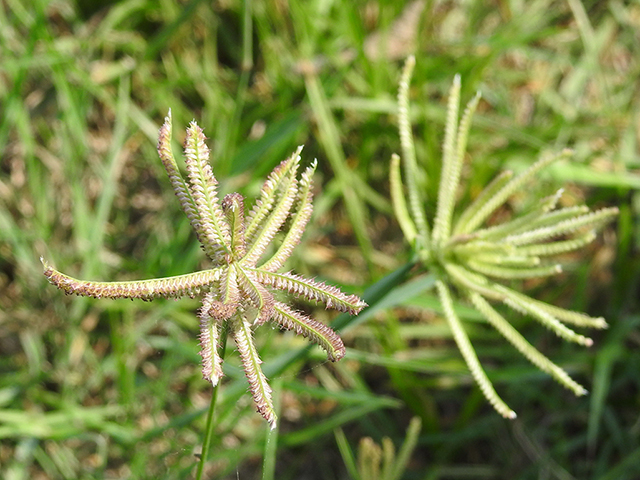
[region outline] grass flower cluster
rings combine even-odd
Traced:
[[[474,378],[487,400],[504,417],[515,418],[516,414],[498,395],[482,367],[462,323],[453,308],[452,290],[468,301],[505,338],[532,363],[577,395],[584,395],[587,391],[559,367],[528,342],[490,302],[501,303],[518,312],[533,318],[562,338],[586,346],[592,345],[592,340],[576,332],[572,327],[607,328],[605,320],[554,306],[537,300],[504,285],[504,281],[552,276],[561,272],[563,268],[553,257],[582,248],[595,238],[596,231],[617,215],[618,208],[607,208],[591,211],[585,206],[557,207],[563,190],[541,199],[530,212],[500,224],[487,226],[486,222],[514,193],[523,188],[546,166],[572,155],[568,149],[557,154],[544,156],[516,177],[509,171],[503,172],[485,188],[469,206],[455,215],[456,200],[472,117],[480,100],[479,93],[470,101],[459,120],[460,78],[456,77],[449,93],[444,144],[436,214],[431,228],[423,207],[423,200],[416,181],[419,172],[411,130],[408,99],[409,83],[415,60],[412,56],[406,63],[399,88],[399,130],[401,140],[405,185],[401,176],[401,158],[396,155],[392,156],[390,178],[394,211],[407,241],[413,246],[421,263],[438,276],[436,288],[454,338]]]
[[[290,157],[282,162],[268,177],[253,208],[245,215],[244,198],[238,193],[227,194],[220,202],[217,192],[217,182],[209,162],[209,152],[202,129],[194,122],[188,127],[184,147],[187,178],[183,178],[171,149],[172,126],[170,112],[159,132],[158,152],[177,197],[204,251],[213,264],[211,269],[173,277],[138,281],[116,282],[100,282],[77,280],[56,270],[43,260],[44,273],[50,282],[67,293],[98,298],[135,298],[144,300],[202,296],[202,305],[199,311],[201,353],[204,378],[216,386],[222,376],[223,345],[227,331],[234,338],[257,410],[275,428],[276,416],[271,396],[271,389],[260,366],[261,362],[253,338],[253,329],[268,321],[308,338],[323,348],[331,361],[340,360],[346,352],[341,339],[332,329],[275,298],[273,291],[281,290],[314,301],[324,302],[328,308],[356,314],[366,305],[359,297],[345,294],[335,287],[291,273],[278,273],[299,242],[312,212],[312,177],[316,164],[307,167],[298,178],[301,147]],[[273,245],[275,235],[282,230],[287,231],[278,246]]]

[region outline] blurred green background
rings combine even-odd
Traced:
[[[514,422],[499,418],[474,385],[421,271],[410,272],[414,282],[397,295],[394,308],[382,309],[342,333],[349,351],[343,361],[330,365],[317,347],[271,380],[282,421],[277,436],[269,437],[267,424],[256,414],[235,352],[227,355],[208,478],[256,478],[301,479],[350,478],[336,440],[341,429],[353,451],[362,437],[390,437],[398,447],[412,415],[422,418],[422,430],[404,479],[640,479],[640,368],[638,314],[640,177],[639,134],[640,3],[618,1],[467,1],[223,0],[35,1],[4,0],[0,5],[0,473],[2,479],[193,478],[212,387],[201,378],[197,341],[197,300],[130,302],[65,297],[42,277],[41,254],[63,272],[85,279],[118,280],[176,275],[207,266],[155,153],[158,126],[171,107],[176,138],[193,118],[206,130],[221,191],[255,195],[265,174],[302,143],[304,162],[319,158],[314,216],[289,266],[358,294],[407,262],[411,254],[392,215],[388,192],[388,160],[399,149],[394,100],[403,59],[411,52],[418,58],[411,91],[418,156],[433,180],[438,176],[446,93],[456,72],[463,77],[463,102],[480,89],[483,97],[470,137],[463,202],[476,194],[500,169],[522,170],[544,150],[575,149],[575,161],[550,168],[536,188],[547,193],[565,185],[567,198],[595,207],[619,205],[621,216],[555,280],[524,284],[528,294],[565,307],[605,316],[612,327],[595,335],[591,350],[562,342],[544,329],[511,312],[509,317],[532,343],[586,385],[591,395],[577,398],[537,370],[461,304],[460,309],[483,364],[501,396],[520,415]],[[267,373],[307,342],[264,326],[256,334]],[[307,305],[317,318],[330,323],[334,313]],[[525,192],[511,202],[514,210],[527,199]],[[437,184],[431,182],[427,194],[434,200]]]

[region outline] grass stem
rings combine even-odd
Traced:
[[[214,416],[216,402],[222,381],[220,380],[213,388],[212,396],[207,416],[205,431],[200,459],[196,475],[196,480],[201,480],[207,459],[211,444],[211,441],[214,434],[215,424],[213,420]],[[221,344],[219,353],[222,360],[224,360],[228,332],[226,322],[222,332],[221,340]]]

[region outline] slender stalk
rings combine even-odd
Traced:
[[[274,429],[266,429],[266,436],[263,461],[262,474],[261,480],[274,480],[275,476],[276,461],[276,457],[278,445],[279,422]],[[283,377],[278,377],[274,379],[274,386],[273,390],[274,394],[274,408],[278,416],[280,414],[281,402],[280,395],[282,391]]]
[[[196,480],[201,480],[210,448],[212,438],[214,434],[214,429],[215,425],[213,421],[216,402],[220,387],[222,382],[218,382],[213,388],[212,396],[207,416],[205,431],[200,459],[196,475]],[[221,333],[221,344],[219,350],[219,354],[222,360],[225,354],[228,330],[226,321],[223,330]]]

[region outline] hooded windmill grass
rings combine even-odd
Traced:
[[[596,232],[618,215],[615,207],[591,211],[585,206],[557,207],[563,190],[540,200],[531,211],[500,224],[486,227],[486,221],[517,191],[525,186],[543,169],[554,162],[572,157],[571,150],[544,156],[517,176],[509,171],[499,174],[477,197],[471,204],[456,214],[456,200],[472,117],[480,101],[480,93],[469,101],[459,120],[460,90],[460,77],[456,76],[449,93],[437,207],[432,229],[424,209],[424,201],[416,180],[420,173],[412,136],[409,111],[409,83],[415,62],[414,56],[405,63],[398,94],[399,131],[402,150],[402,161],[398,155],[392,155],[390,173],[391,193],[395,214],[406,239],[413,248],[421,264],[437,276],[436,289],[454,339],[474,379],[491,405],[504,417],[515,418],[516,414],[498,395],[483,369],[462,323],[453,308],[453,294],[466,300],[509,342],[533,364],[577,395],[584,395],[587,390],[527,341],[491,303],[502,303],[515,311],[533,318],[561,338],[589,347],[594,341],[572,329],[576,327],[602,329],[608,326],[604,319],[561,308],[539,301],[503,284],[507,281],[552,276],[563,271],[555,256],[576,250],[595,240]],[[404,171],[404,186],[402,181],[401,164]]]
[[[209,162],[209,152],[202,129],[193,121],[188,128],[184,148],[187,177],[183,179],[171,148],[172,125],[170,111],[159,133],[158,152],[173,188],[203,250],[212,263],[211,268],[193,273],[171,277],[137,281],[101,282],[78,280],[56,270],[43,260],[45,277],[65,293],[98,298],[134,298],[149,301],[157,298],[202,297],[202,305],[198,312],[200,320],[200,340],[203,377],[215,386],[223,375],[221,349],[227,332],[234,338],[256,407],[259,413],[275,428],[276,418],[269,384],[261,368],[261,362],[253,337],[253,329],[269,321],[309,339],[324,349],[330,361],[338,361],[345,355],[345,348],[341,339],[332,329],[275,298],[274,291],[284,291],[311,301],[326,303],[326,307],[356,315],[366,305],[358,296],[345,294],[335,287],[291,273],[278,272],[299,242],[312,212],[312,177],[316,166],[315,162],[299,175],[302,147],[276,167],[266,180],[253,207],[246,213],[243,197],[237,193],[228,194],[220,201],[218,197],[217,182]],[[284,236],[280,243],[273,245],[276,234],[284,230]]]

